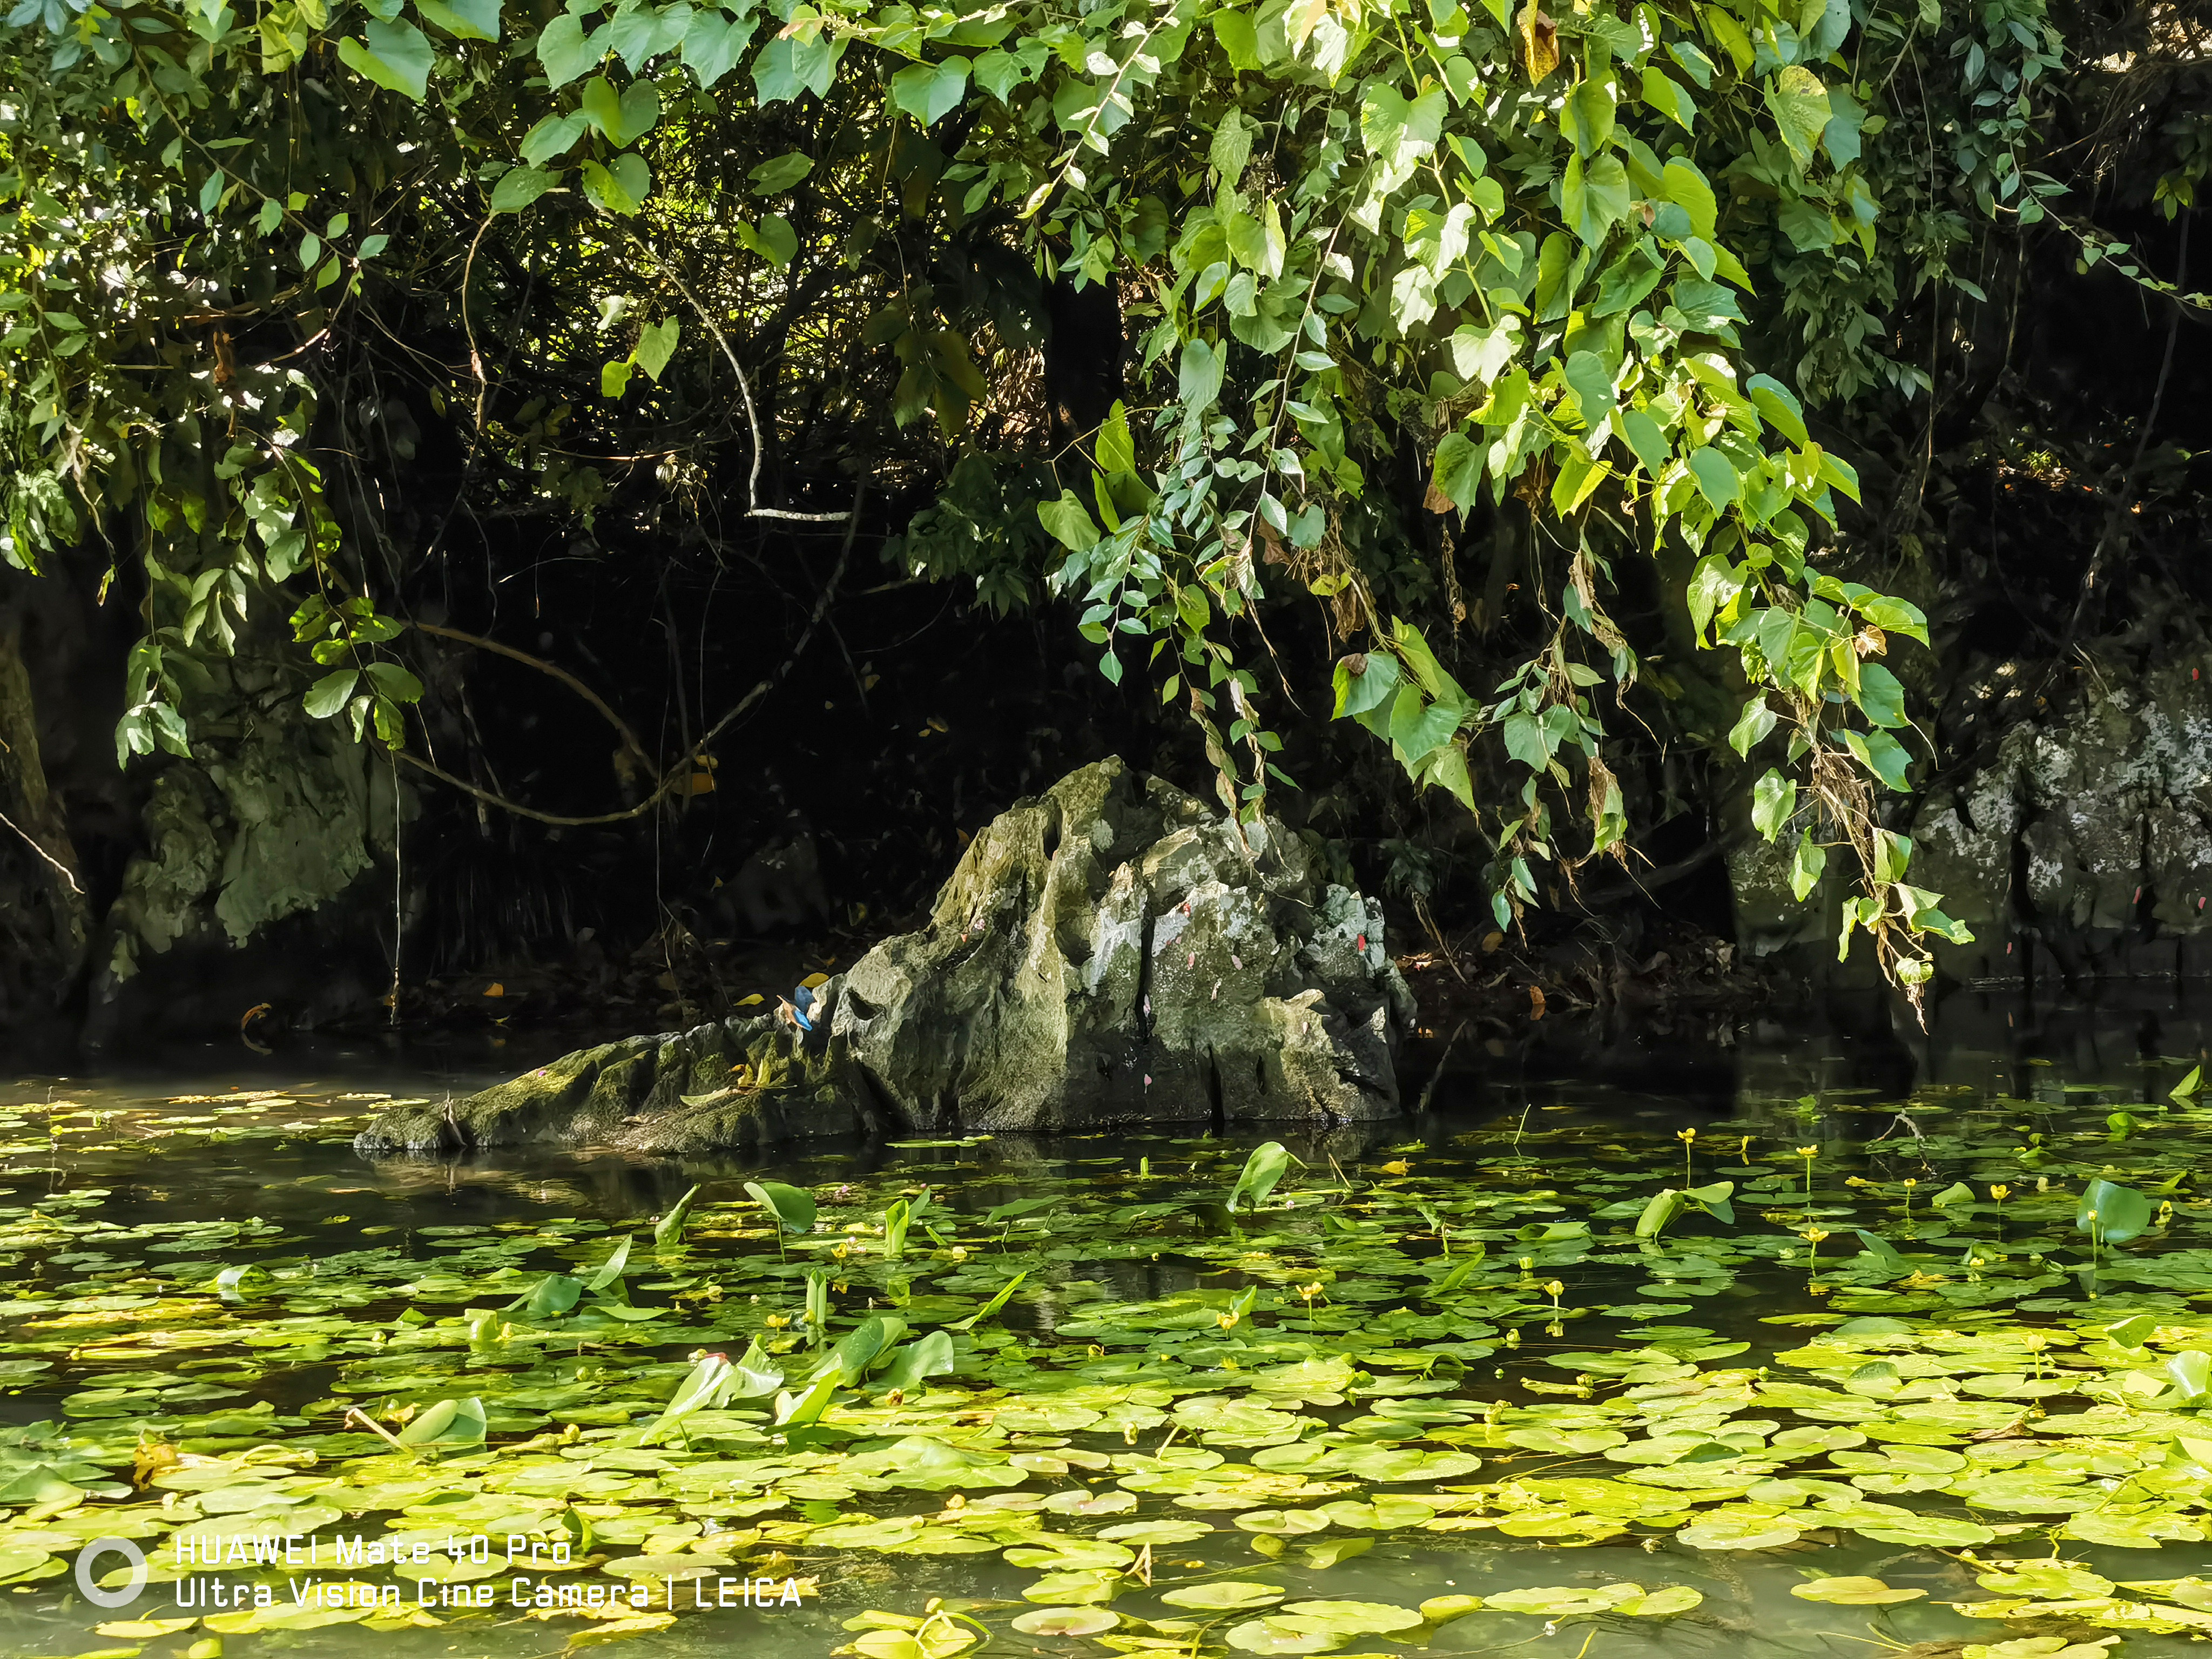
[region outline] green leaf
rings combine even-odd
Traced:
[[[1647,1201],[1636,1223],[1634,1236],[1641,1240],[1659,1237],[1686,1206],[1683,1194],[1674,1188],[1663,1188]]]
[[[529,206],[555,185],[559,175],[535,167],[523,167],[512,168],[500,177],[490,198],[490,210],[495,214],[515,213]]]
[[[559,1316],[574,1309],[586,1290],[582,1281],[567,1275],[550,1274],[529,1292],[508,1304],[503,1311],[520,1311],[530,1319],[541,1320]]]
[[[608,1257],[585,1281],[585,1289],[593,1292],[603,1291],[621,1278],[626,1267],[633,1240],[632,1236],[626,1235]]]
[[[316,681],[307,692],[304,701],[305,712],[312,717],[320,719],[333,716],[343,708],[353,692],[359,676],[356,670],[346,669],[333,672]]]
[[[376,691],[393,702],[411,703],[420,701],[424,689],[418,678],[399,663],[379,660],[368,664],[367,672]]]
[[[1607,153],[1586,161],[1579,155],[1570,159],[1561,182],[1561,210],[1567,224],[1585,244],[1595,246],[1603,241],[1613,227],[1628,216],[1632,197],[1626,168],[1620,157]]]
[[[1770,844],[1796,811],[1797,790],[1794,781],[1786,778],[1778,770],[1771,768],[1755,784],[1752,817],[1754,827]]]
[[[1765,102],[1786,146],[1801,167],[1808,164],[1833,114],[1827,90],[1815,76],[1801,65],[1792,64],[1779,69],[1765,85]]]
[[[818,98],[827,95],[845,46],[845,40],[824,37],[805,43],[789,34],[779,34],[766,45],[754,60],[751,70],[758,100],[763,106],[796,98],[801,91],[811,92]]]
[[[1256,29],[1251,18],[1243,13],[1225,8],[1214,11],[1210,20],[1216,39],[1234,70],[1256,71],[1263,67],[1259,55]]]
[[[1906,726],[1910,722],[1905,711],[1905,690],[1891,671],[1878,663],[1863,663],[1858,669],[1860,685],[1855,702],[1869,720],[1880,726],[1893,728]]]
[[[1059,499],[1038,503],[1037,515],[1046,531],[1073,552],[1085,552],[1102,540],[1102,533],[1085,507],[1073,491],[1064,489]]]
[[[926,128],[957,107],[966,92],[970,64],[965,57],[954,56],[937,64],[915,64],[898,71],[891,79],[892,100],[897,106]]]
[[[1424,781],[1446,789],[1472,811],[1475,805],[1465,748],[1455,741],[1443,744],[1431,753],[1425,768]]]
[[[1747,758],[1749,750],[1772,732],[1777,723],[1777,717],[1762,693],[1747,700],[1729,737],[1730,745],[1741,757]]]
[[[2091,1181],[2082,1194],[2075,1219],[2077,1231],[2095,1233],[2107,1243],[2121,1243],[2134,1239],[2148,1229],[2154,1218],[2154,1208],[2146,1197],[2136,1189],[2100,1178]]]
[[[1486,386],[1494,381],[1510,362],[1518,346],[1521,319],[1509,313],[1500,317],[1495,326],[1484,327],[1469,322],[1456,328],[1448,342],[1456,374],[1472,386]]]
[[[410,1447],[434,1446],[453,1447],[482,1443],[487,1434],[487,1416],[481,1400],[472,1397],[461,1400],[443,1400],[432,1404],[408,1423],[396,1437],[403,1445]]]
[[[1402,179],[1421,159],[1433,152],[1441,136],[1443,120],[1449,109],[1448,94],[1441,86],[1435,86],[1410,102],[1389,86],[1378,81],[1364,88],[1360,112],[1361,139],[1369,153],[1382,164],[1387,172]]]
[[[733,19],[714,6],[702,6],[694,11],[681,46],[681,56],[702,88],[711,88],[737,64],[753,38],[757,24],[757,15]]]
[[[339,41],[339,59],[368,80],[419,103],[423,100],[434,52],[428,38],[415,25],[407,21],[388,22],[372,18],[365,23],[363,42],[348,39]]]
[[[1717,204],[1714,191],[1700,170],[1692,163],[1679,158],[1667,161],[1662,175],[1661,193],[1663,199],[1683,207],[1696,235],[1709,241],[1714,235],[1717,216]]]
[[[1687,131],[1693,131],[1697,108],[1688,94],[1656,65],[1646,65],[1641,75],[1641,101]]]
[[[680,4],[659,9],[648,4],[629,4],[618,8],[600,32],[607,46],[616,53],[634,75],[641,74],[650,58],[678,47],[684,38],[690,16]]]
[[[1890,788],[1900,793],[1908,793],[1907,771],[1911,757],[1900,744],[1885,731],[1877,730],[1863,735],[1848,730],[1840,734],[1847,749]]]
[[[501,0],[416,0],[416,9],[423,20],[459,39],[497,41],[501,37]]]
[[[777,194],[787,191],[808,176],[814,166],[813,159],[801,152],[793,151],[751,168],[747,177],[755,193],[765,195]]]
[[[1565,99],[1560,112],[1561,129],[1573,144],[1577,154],[1586,158],[1605,149],[1612,140],[1616,118],[1617,101],[1610,74],[1601,76],[1593,73],[1580,80]]]
[[[1239,181],[1248,164],[1257,125],[1245,118],[1240,110],[1232,105],[1223,115],[1216,126],[1208,150],[1208,161],[1224,184],[1232,187]]]
[[[1802,447],[1809,441],[1800,404],[1795,395],[1782,383],[1764,374],[1754,374],[1746,382],[1745,392],[1765,418],[1793,444]]]
[[[1455,428],[1438,443],[1434,459],[1433,481],[1437,490],[1456,508],[1464,513],[1476,503],[1479,496],[1486,451]]]
[[[1645,471],[1655,478],[1665,470],[1673,453],[1663,431],[1650,414],[1641,409],[1621,411],[1621,425],[1631,447]]]
[[[1004,1285],[975,1314],[945,1325],[945,1329],[955,1331],[972,1330],[983,1322],[996,1315],[1007,1304],[1017,1289],[1026,1278],[1028,1270],[1024,1269],[1016,1274]]]
[[[601,397],[611,401],[619,401],[624,395],[635,368],[634,361],[629,359],[607,361],[602,366],[600,380]]]
[[[1744,588],[1744,575],[1723,554],[1708,554],[1701,557],[1693,569],[1686,597],[1694,629],[1703,637],[1714,616],[1721,612]],[[1772,728],[1772,717],[1769,715],[1758,737]],[[1752,706],[1747,705],[1746,714],[1750,714]],[[1738,753],[1747,752],[1740,746]]]
[[[556,116],[549,115],[534,125],[521,143],[519,152],[524,162],[534,167],[566,154],[590,126],[586,118],[579,112]]]
[[[1929,642],[1925,616],[1917,607],[1906,601],[1881,594],[1870,594],[1852,600],[1854,611],[1867,622],[1881,629],[1911,638],[1926,646]]]
[[[2177,1101],[2192,1100],[2200,1091],[2203,1086],[2202,1066],[2192,1066],[2189,1073],[2170,1092],[2169,1097]]]
[[[1724,512],[1737,498],[1741,482],[1734,465],[1723,452],[1707,445],[1691,453],[1686,463],[1701,492],[1717,514]]]
[[[1877,1270],[1888,1279],[1907,1276],[1913,1269],[1903,1255],[1888,1242],[1865,1230],[1855,1230],[1865,1252],[1875,1259]]]
[[[650,191],[650,173],[642,159],[632,152],[617,155],[605,167],[594,161],[585,161],[580,172],[586,197],[604,210],[625,217],[638,213]]]
[[[682,1243],[684,1227],[690,1212],[702,1188],[695,1183],[662,1218],[655,1226],[653,1235],[656,1248],[665,1249]]]
[[[649,82],[635,82],[619,93],[605,76],[595,76],[580,89],[580,112],[615,149],[624,149],[654,128],[663,110],[658,89]]]
[[[1819,884],[1825,872],[1827,854],[1825,848],[1814,842],[1808,830],[1801,833],[1801,840],[1794,854],[1789,878],[1793,897],[1802,903]]]
[[[562,12],[539,32],[534,50],[547,75],[550,87],[556,89],[580,77],[603,59],[605,49],[595,36],[587,38],[579,19],[572,13]]]
[[[1605,426],[1614,404],[1614,382],[1603,358],[1594,351],[1577,351],[1570,356],[1564,368],[1564,376],[1575,398],[1586,427],[1594,432]]]
[[[1844,169],[1858,160],[1862,152],[1862,136],[1865,111],[1846,88],[1841,86],[1829,88],[1829,100],[1833,113],[1822,131],[1822,143],[1835,167]]]
[[[2184,1350],[2169,1358],[2166,1370],[2184,1398],[2193,1402],[2212,1391],[2212,1356],[2197,1350]]]
[[[940,1328],[896,1350],[888,1366],[878,1374],[870,1386],[874,1389],[913,1393],[930,1376],[951,1373],[956,1369],[957,1355],[949,1333]]]
[[[816,1218],[817,1205],[811,1195],[804,1190],[778,1182],[747,1182],[744,1186],[748,1195],[771,1212],[781,1231],[802,1234],[811,1230]]]
[[[1194,337],[1185,343],[1178,364],[1178,396],[1185,407],[1187,418],[1194,419],[1210,409],[1218,394],[1224,367],[1222,356],[1203,338]]]
[[[1391,740],[1401,752],[1405,764],[1416,767],[1429,754],[1450,740],[1464,715],[1464,708],[1449,702],[1426,701],[1417,686],[1403,685],[1394,702],[1389,732]]]
[[[798,251],[798,236],[787,218],[778,213],[765,214],[757,228],[739,218],[731,222],[742,244],[779,269],[788,268]]]
[[[1540,772],[1551,759],[1551,751],[1546,742],[1542,725],[1535,715],[1516,712],[1503,722],[1503,739],[1510,757],[1533,771]]]
[[[635,362],[657,383],[678,343],[680,331],[679,319],[671,317],[642,329],[634,356]]]
[[[1134,472],[1136,465],[1135,445],[1128,424],[1125,404],[1116,398],[1100,427],[1093,451],[1098,467],[1108,475]]]
[[[1334,715],[1338,718],[1358,715],[1376,708],[1392,698],[1400,680],[1400,665],[1395,658],[1380,651],[1351,655],[1340,659],[1334,669],[1334,684],[1336,700]]]
[[[1297,1162],[1279,1142],[1270,1141],[1253,1149],[1229,1195],[1226,1206],[1232,1213],[1243,1207],[1255,1208],[1263,1204],[1290,1166]]]

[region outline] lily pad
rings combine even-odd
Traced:
[[[1893,1589],[1879,1578],[1859,1576],[1835,1576],[1814,1579],[1791,1587],[1791,1595],[1805,1600],[1828,1604],[1856,1606],[1890,1605],[1923,1598],[1929,1593],[1921,1588]]]
[[[1095,1606],[1044,1607],[1016,1616],[1011,1622],[1012,1628],[1028,1635],[1078,1637],[1095,1635],[1115,1627],[1121,1620],[1112,1611]]]

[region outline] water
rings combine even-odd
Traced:
[[[13,1655],[268,1653],[526,1656],[619,1639],[640,1654],[826,1654],[858,1640],[869,1659],[951,1659],[964,1633],[1020,1651],[1821,1655],[2027,1641],[1999,1659],[2122,1637],[2126,1656],[2178,1653],[2212,1587],[2123,1588],[2212,1573],[2190,1352],[2212,1349],[2205,1208],[2189,1184],[2212,1113],[2175,1101],[2201,1035],[2175,1018],[1957,1007],[1913,1060],[1889,1044],[1732,1024],[1687,1044],[1558,1024],[1556,1055],[1462,1044],[1421,1112],[1383,1130],[1283,1139],[1291,1163],[1260,1207],[1226,1205],[1254,1144],[1184,1133],[812,1149],[770,1162],[498,1152],[454,1162],[361,1160],[349,1135],[383,1098],[465,1091],[540,1058],[515,1048],[201,1054],[139,1077],[18,1079],[0,1093],[0,1651]],[[155,1572],[128,1607],[88,1607],[70,1571],[86,1539],[136,1537]],[[2099,1178],[2172,1211],[2109,1243],[2075,1226],[2081,1192]],[[809,1274],[862,1386],[830,1380],[810,1427]],[[788,1182],[819,1200],[818,1229],[778,1236],[746,1182]],[[1880,1603],[1818,1602],[1792,1593],[1819,1576],[1875,1578]],[[428,1451],[387,1445],[442,1401],[458,1425]],[[696,1358],[710,1351],[785,1373],[758,1393]],[[1641,1242],[1634,1229],[1666,1188],[1705,1192]],[[684,1241],[656,1249],[653,1224],[697,1186]],[[1994,1578],[2002,1562],[2057,1557],[2074,1576]],[[291,1535],[297,1560],[252,1566],[250,1540]],[[885,1211],[929,1191],[893,1257]],[[561,1584],[596,1588],[595,1608],[532,1606]],[[372,1540],[429,1559],[369,1565]],[[866,1366],[872,1334],[910,1380]]]

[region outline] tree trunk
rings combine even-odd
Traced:
[[[50,1021],[75,991],[85,964],[90,933],[88,908],[61,803],[51,794],[41,759],[31,677],[21,648],[21,617],[15,608],[0,601],[0,1030]]]

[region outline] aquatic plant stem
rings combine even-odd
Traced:
[[[423,1461],[419,1452],[405,1444],[357,1407],[349,1407],[341,1421],[356,1423],[382,1438],[397,1450],[419,1462]]]

